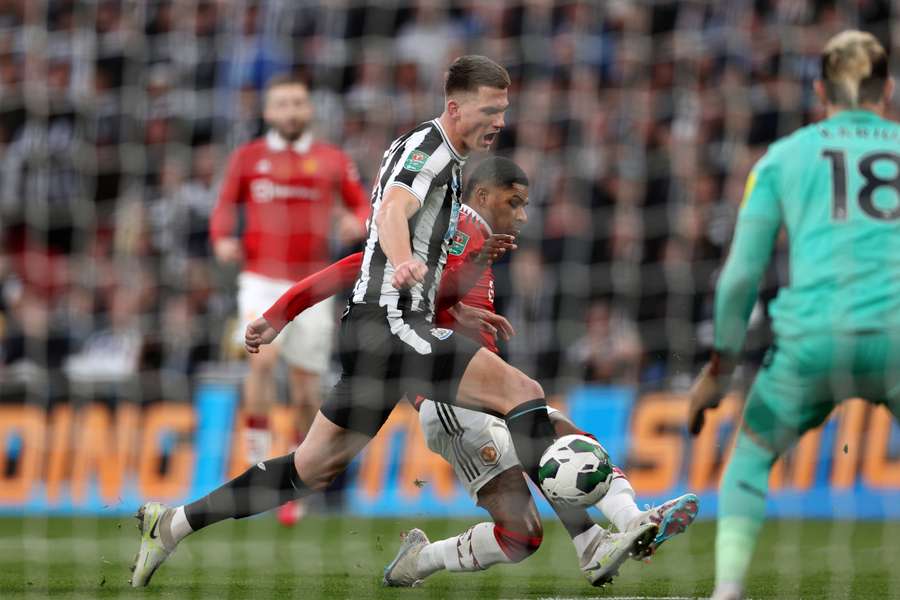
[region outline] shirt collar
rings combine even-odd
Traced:
[[[266,144],[269,149],[273,151],[282,151],[288,149],[288,141],[285,139],[274,130],[269,130],[265,137]],[[309,151],[312,144],[313,138],[312,132],[307,131],[290,145],[290,149],[299,154],[303,154]]]
[[[450,139],[444,130],[440,122],[439,118],[431,120],[435,125],[449,148],[451,152],[457,160],[461,162],[465,161],[468,157],[461,154],[453,145]]]
[[[462,213],[463,212],[468,214],[477,220],[487,231],[489,236],[493,234],[493,232],[491,227],[488,223],[471,205],[467,204],[462,204],[460,209]]]
[[[829,120],[833,121],[838,120],[844,121],[855,120],[872,120],[881,118],[875,112],[863,109],[846,109],[840,111],[832,116]]]

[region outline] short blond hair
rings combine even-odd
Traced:
[[[837,105],[852,107],[865,103],[878,103],[882,98],[888,78],[888,56],[882,44],[870,33],[856,30],[847,30],[836,35],[830,39],[823,50],[821,62],[821,76],[828,101]]]

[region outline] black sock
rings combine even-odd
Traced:
[[[548,416],[545,399],[541,398],[519,404],[505,415],[505,420],[511,435],[519,459],[525,471],[534,482],[538,484],[538,464],[543,453],[555,440],[555,430]]]
[[[570,536],[573,538],[593,527],[595,523],[588,513],[584,508],[562,506],[551,502],[550,505],[554,510]]]
[[[253,466],[237,477],[219,487],[206,496],[185,506],[185,517],[194,531],[228,518],[242,518],[261,513],[308,494],[312,491],[301,480],[294,465],[294,453],[268,460]]]

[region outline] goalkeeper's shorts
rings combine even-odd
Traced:
[[[756,441],[780,454],[807,431],[820,425],[838,403],[851,398],[861,398],[874,403],[887,405],[894,415],[900,417],[900,331],[870,333],[818,335],[778,340],[770,349],[751,389],[744,409],[743,426]]]

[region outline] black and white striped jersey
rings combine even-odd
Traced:
[[[455,234],[461,198],[461,172],[465,159],[451,145],[438,120],[434,119],[424,123],[395,140],[385,153],[372,194],[373,209],[368,224],[368,233],[361,269],[350,299],[352,304],[368,304],[386,307],[395,311],[424,313],[429,322],[433,317],[435,298],[447,256],[449,245]],[[428,265],[428,273],[424,281],[410,289],[398,290],[391,285],[394,268],[388,261],[379,243],[379,231],[374,219],[390,186],[399,186],[408,190],[420,201],[421,207],[409,220],[410,242],[413,255]]]

